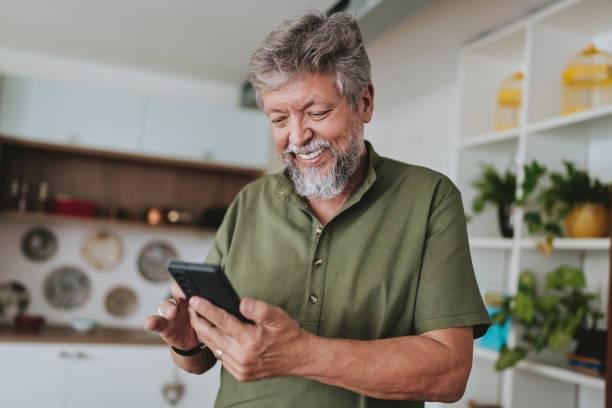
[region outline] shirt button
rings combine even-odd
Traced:
[[[318,299],[319,298],[315,295],[310,295],[310,303],[314,304],[317,303]]]
[[[317,227],[316,232],[317,235],[320,235],[322,233],[323,229],[322,227]]]
[[[322,265],[323,263],[324,262],[320,259],[317,259],[314,263],[314,265],[318,267]]]

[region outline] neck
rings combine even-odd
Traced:
[[[359,165],[347,184],[345,188],[338,196],[328,199],[308,198],[307,196],[306,200],[312,210],[323,226],[331,220],[344,204],[353,191],[363,180],[366,174],[367,156],[367,150],[364,145],[359,160]]]

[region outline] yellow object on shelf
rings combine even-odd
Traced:
[[[566,115],[612,103],[612,55],[598,49],[592,43],[572,58],[562,75],[563,87],[561,113]]]
[[[524,77],[522,71],[517,71],[509,77],[505,79],[497,94],[497,105],[495,125],[495,130],[500,131],[518,127],[519,123],[519,119],[522,102],[522,95],[523,81]]]

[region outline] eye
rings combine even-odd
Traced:
[[[309,112],[308,114],[309,116],[316,119],[321,118],[322,118],[330,112],[330,110],[325,110],[327,111],[323,111]]]
[[[280,117],[271,118],[271,123],[276,124],[274,125],[279,125],[286,121],[287,118],[284,116],[278,116]]]

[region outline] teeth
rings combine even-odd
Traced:
[[[319,149],[319,150],[314,151],[307,154],[298,154],[300,158],[305,160],[309,160],[313,159],[317,157],[322,153],[323,149]]]

